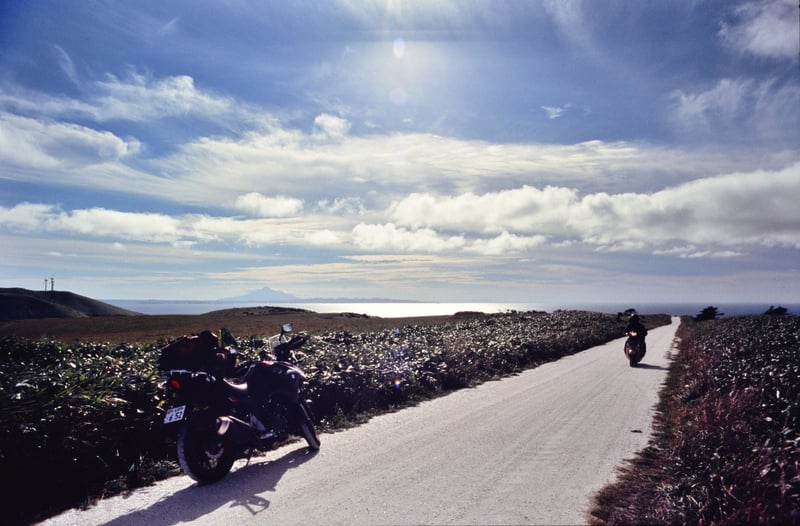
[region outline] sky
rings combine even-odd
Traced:
[[[96,298],[196,300],[227,298],[267,287],[300,298],[383,298],[451,302],[800,302],[800,15],[796,0],[683,0],[629,2],[621,0],[475,1],[334,0],[323,2],[170,0],[0,2],[0,286],[41,290],[52,275],[55,288]]]

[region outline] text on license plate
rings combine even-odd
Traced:
[[[164,421],[165,424],[170,424],[168,423],[179,421],[183,419],[186,408],[186,405],[172,408],[168,410],[165,416]]]

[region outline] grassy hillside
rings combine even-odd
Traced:
[[[20,288],[0,288],[0,321],[5,321],[50,318],[74,318],[108,316],[125,316],[136,315],[137,313],[83,296],[66,291],[36,291]]]

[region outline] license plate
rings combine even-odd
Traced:
[[[164,423],[167,424],[179,421],[183,419],[185,413],[186,405],[175,407],[167,411],[164,419]]]

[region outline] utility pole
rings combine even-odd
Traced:
[[[50,279],[50,289],[52,293],[54,290],[54,277],[51,276]]]

